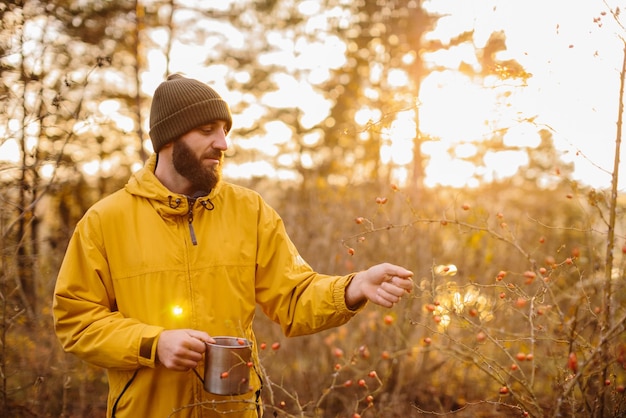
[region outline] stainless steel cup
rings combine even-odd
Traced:
[[[238,337],[221,336],[219,337],[213,337],[216,343],[207,343],[205,355],[204,388],[207,392],[219,395],[238,395],[246,393],[250,391],[250,373],[251,349],[252,345],[250,341],[244,338]]]

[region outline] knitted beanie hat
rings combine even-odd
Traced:
[[[195,128],[216,120],[225,120],[227,131],[232,128],[232,117],[228,104],[211,87],[197,80],[186,78],[179,74],[173,74],[158,86],[153,97],[150,114],[150,135],[154,151],[157,152],[166,144]]]

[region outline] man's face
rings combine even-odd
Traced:
[[[203,126],[195,129],[184,135],[173,143],[172,158],[175,170],[190,183],[192,193],[203,192],[209,193],[216,185],[221,177],[221,168],[224,158],[223,153],[226,149],[225,133],[223,127],[219,123]]]

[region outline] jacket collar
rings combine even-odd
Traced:
[[[157,211],[163,214],[173,214],[180,215],[188,212],[190,197],[185,195],[172,192],[164,186],[154,174],[157,160],[157,154],[153,153],[148,159],[143,167],[132,175],[126,185],[125,190],[132,195],[151,200]],[[212,191],[206,196],[202,196],[197,199],[200,203],[205,202],[208,207],[212,207],[214,199],[218,194],[222,186],[221,180]]]

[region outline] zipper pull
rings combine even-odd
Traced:
[[[190,235],[193,246],[197,245],[197,240],[195,232],[193,225],[193,203],[195,203],[195,199],[192,204],[191,200],[190,202],[188,216],[188,222]]]
[[[192,222],[192,218],[190,216],[189,223],[189,229],[192,243],[194,246],[197,245],[197,241],[195,233]]]

